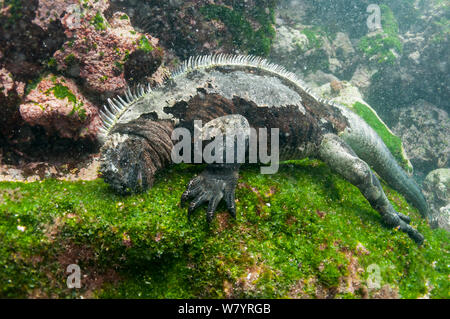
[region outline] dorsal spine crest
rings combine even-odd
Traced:
[[[327,100],[317,97],[308,86],[293,73],[288,71],[282,66],[272,63],[263,58],[251,55],[244,55],[216,54],[215,55],[193,56],[186,60],[172,72],[165,82],[196,70],[205,69],[209,69],[219,67],[235,66],[247,68],[252,68],[264,71],[275,75],[290,82],[301,90],[307,93],[316,100],[322,103],[327,103],[335,107],[339,107],[336,103],[332,103]],[[104,140],[110,131],[112,127],[116,124],[118,120],[130,106],[145,95],[151,94],[153,90],[149,84],[147,87],[139,86],[136,90],[132,91],[128,89],[125,94],[125,101],[119,96],[113,99],[108,99],[109,107],[105,105],[103,111],[100,111],[100,116],[102,120],[102,126],[100,129],[100,140]]]

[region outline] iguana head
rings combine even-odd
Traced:
[[[100,171],[103,178],[116,191],[123,194],[142,191],[152,186],[156,171],[171,162],[171,151],[173,147],[171,136],[173,125],[170,121],[156,121],[145,116],[125,124],[117,124],[113,131],[107,135],[101,151],[102,155],[101,158]]]
[[[103,178],[116,192],[124,194],[135,192],[145,189],[150,185],[154,176],[148,176],[149,172],[143,166],[145,162],[142,158],[143,152],[140,141],[136,138],[128,135],[116,134],[112,134],[106,141],[102,149],[102,153],[100,171]]]

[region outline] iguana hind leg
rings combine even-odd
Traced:
[[[387,226],[392,227],[399,227],[400,230],[406,233],[420,245],[423,241],[423,236],[415,229],[408,225],[410,218],[395,211],[392,205],[387,198],[378,179],[373,173],[367,163],[360,159],[350,147],[340,138],[333,134],[326,134],[321,143],[318,156],[329,165],[334,170],[354,185],[358,187],[363,195],[368,200],[372,207],[380,213]]]

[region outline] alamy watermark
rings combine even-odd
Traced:
[[[246,162],[246,155],[248,149],[248,163],[261,163],[270,165],[261,167],[261,174],[273,174],[277,172],[279,167],[279,128],[270,128],[270,155],[268,151],[268,128],[263,128],[255,129],[250,127],[238,128],[235,126],[225,128],[219,125],[224,124],[216,121],[212,126],[209,121],[204,128],[201,120],[194,121],[194,137],[187,128],[176,128],[173,132],[171,137],[173,141],[178,141],[172,149],[171,156],[173,162],[175,163],[242,164]],[[209,142],[203,147],[205,140]]]
[[[367,26],[370,32],[376,31],[382,29],[381,18],[381,10],[378,4],[370,4],[367,8],[366,12],[370,14],[367,20]]]
[[[67,266],[66,272],[71,274],[67,277],[66,283],[68,288],[72,289],[75,288],[81,288],[81,271],[80,267],[76,264],[71,264]]]
[[[367,272],[369,273],[367,281],[367,285],[369,289],[380,289],[381,287],[381,279],[382,281],[381,274],[381,270],[379,265],[375,264],[372,264],[367,267]]]

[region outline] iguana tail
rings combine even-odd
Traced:
[[[410,178],[400,166],[380,137],[369,125],[356,114],[342,106],[339,107],[349,121],[349,127],[340,135],[343,140],[348,143],[357,155],[363,160],[371,166],[374,171],[378,174],[391,186],[396,190],[405,196],[405,198],[417,208],[423,217],[429,218],[429,210],[427,202],[423,195],[421,190],[411,177]]]

